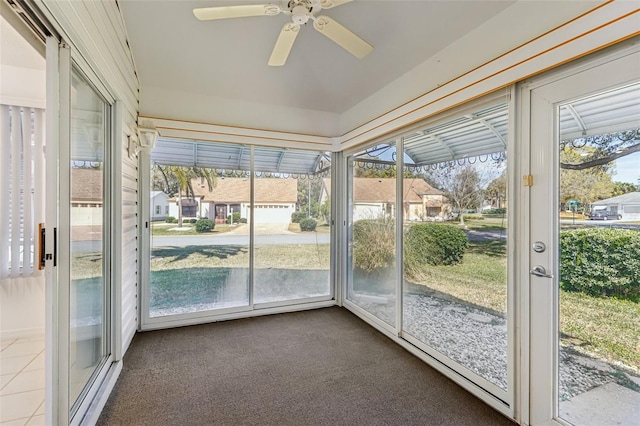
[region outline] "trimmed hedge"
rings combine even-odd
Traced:
[[[214,229],[215,225],[214,221],[210,219],[205,218],[197,220],[195,227],[196,232],[200,233],[209,232]]]
[[[468,241],[465,232],[456,226],[444,224],[424,223],[412,225],[404,234],[404,266],[405,274],[411,277],[418,277],[427,265],[453,265],[461,262],[467,247]]]
[[[165,222],[168,223],[176,223],[177,221],[178,220],[174,217],[172,216],[168,216],[165,218]]]
[[[291,214],[291,222],[294,223],[300,223],[300,221],[306,218],[307,218],[307,213],[303,212],[295,212]]]
[[[635,300],[640,299],[640,232],[632,230],[599,227],[595,228],[561,231],[560,236],[560,285],[562,289],[568,291],[581,292],[594,296],[611,296]]]
[[[301,231],[311,232],[316,230],[317,222],[315,219],[309,218],[305,218],[300,221],[299,224]]]

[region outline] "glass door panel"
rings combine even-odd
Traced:
[[[396,281],[396,195],[397,191],[396,168],[396,146],[394,141],[372,147],[349,158],[348,186],[349,248],[347,290],[347,299],[389,325],[396,326]]]
[[[108,216],[105,212],[105,169],[105,142],[109,136],[109,106],[78,73],[73,72],[71,82],[71,88],[70,189],[70,252],[69,327],[69,400],[72,405],[71,412],[74,412],[103,362],[109,354],[109,310],[110,286],[105,264],[107,221]]]
[[[560,417],[576,425],[627,424],[640,424],[640,326],[640,153],[636,149],[640,144],[640,85],[634,84],[561,104],[557,110],[560,139],[558,150],[559,168],[559,272],[558,285],[559,311],[558,372],[557,391]],[[594,126],[600,120],[624,122],[631,118],[630,124],[618,124],[607,130],[593,132],[587,127],[588,135],[576,135],[573,130],[581,122]]]
[[[462,374],[479,376],[480,380],[468,377],[501,398],[508,388],[507,263],[507,177],[506,143],[508,124],[508,105],[500,103],[431,128],[405,136],[403,145],[405,162],[402,199],[404,219],[403,246],[403,331],[423,345],[425,350]],[[444,162],[438,158],[450,158]]]
[[[327,298],[331,295],[330,278],[330,214],[331,210],[329,153],[273,148],[255,147],[254,200],[251,211],[254,233],[254,263],[255,303],[268,303],[319,297]]]
[[[151,241],[149,317],[153,318],[249,306],[250,262],[248,212],[251,191],[249,170],[250,149],[222,144],[201,144],[195,151],[193,143],[159,141],[151,155],[150,227]],[[204,159],[215,153],[219,157],[218,164],[208,164],[200,159],[185,162],[180,160],[196,152]]]
[[[612,424],[621,425],[636,425],[640,423],[640,330],[638,323],[640,316],[640,228],[639,189],[640,167],[640,53],[637,46],[617,49],[593,57],[590,62],[581,64],[577,71],[548,76],[537,84],[535,80],[523,86],[521,100],[530,107],[531,173],[533,177],[529,210],[532,243],[528,256],[530,308],[530,424],[542,424],[558,417],[565,423],[581,426]]]

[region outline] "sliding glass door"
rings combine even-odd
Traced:
[[[228,161],[224,170],[210,167],[189,166],[179,161],[180,154],[193,152],[193,144],[186,142],[167,142],[160,141],[153,156],[158,156],[161,151],[170,153],[171,161],[155,161],[151,168],[150,215],[149,223],[151,244],[149,300],[149,316],[154,319],[185,314],[201,315],[214,310],[246,309],[250,304],[250,240],[247,216],[251,193],[250,176],[245,169],[249,167],[250,149],[239,149],[223,144],[210,144],[199,149],[199,156],[219,155]]]
[[[46,221],[41,237],[42,249],[38,253],[38,265],[45,266],[47,309],[47,365],[52,367],[47,376],[48,400],[46,413],[47,423],[60,424],[78,424],[85,415],[113,361],[114,343],[112,322],[114,309],[112,278],[111,238],[113,217],[111,200],[113,143],[112,102],[92,84],[92,78],[73,62],[71,48],[50,38],[47,42],[47,93],[46,126],[47,138]]]
[[[332,296],[330,273],[331,200],[330,193],[330,155],[324,152],[169,139],[160,138],[150,157],[149,203],[150,265],[148,285],[144,283],[143,322],[155,326],[168,321],[194,322],[210,316],[235,315],[255,309],[330,300]]]
[[[70,210],[69,221],[69,285],[69,400],[72,405],[70,414],[74,414],[100,368],[110,354],[109,330],[111,289],[108,262],[109,201],[107,196],[109,163],[106,156],[107,143],[110,139],[110,107],[96,92],[78,70],[74,68],[71,77],[71,128],[69,152],[69,205],[64,207]]]
[[[507,157],[509,132],[509,98],[502,91],[447,114],[445,118],[414,126],[393,140],[380,143],[347,156],[349,247],[345,303],[392,334],[397,335],[486,392],[494,405],[508,410],[512,403],[513,387],[513,328],[510,310],[513,281],[508,279],[512,261],[507,255],[509,251],[509,177]]]

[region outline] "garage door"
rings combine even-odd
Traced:
[[[289,223],[293,212],[293,209],[287,205],[256,205],[254,209],[255,221],[256,224],[267,223]]]

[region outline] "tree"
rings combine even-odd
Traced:
[[[194,166],[189,167],[175,166],[165,166],[155,165],[160,173],[163,177],[166,185],[166,192],[173,195],[170,191],[172,186],[177,186],[178,200],[178,226],[182,227],[183,223],[182,212],[183,191],[186,198],[194,197],[194,193],[192,183],[192,179],[200,178],[206,181],[210,192],[216,185],[216,179],[217,175],[215,169],[198,167]]]
[[[613,166],[607,163],[580,169],[561,168],[560,173],[560,203],[564,205],[571,200],[575,200],[579,202],[583,205],[589,204],[595,201],[608,198],[612,195],[614,188],[612,177],[614,170]],[[586,146],[579,148],[575,148],[565,145],[560,152],[560,162],[567,164],[577,164],[581,158],[592,156],[596,149],[592,147]]]
[[[455,209],[459,212],[460,224],[464,226],[464,211],[476,207],[482,202],[484,181],[482,174],[474,165],[467,163],[461,165],[454,163],[442,169],[439,169],[430,173],[430,179],[437,187],[443,191]]]
[[[297,178],[297,189],[298,193],[297,197],[298,211],[306,213],[308,217],[313,217],[318,218],[322,215],[320,201],[323,189],[323,181],[320,176],[306,175],[304,179]]]
[[[490,182],[485,192],[487,198],[491,201],[491,205],[497,208],[502,208],[506,204],[507,190],[507,181],[506,170],[504,170],[500,176]]]
[[[604,166],[619,158],[629,155],[636,152],[640,152],[640,128],[618,132],[561,141],[561,151],[566,147],[578,150],[584,149],[583,155],[579,157],[562,160],[560,165],[562,169],[569,170],[583,170],[598,166]]]
[[[614,186],[612,196],[617,196],[622,195],[627,193],[640,191],[640,184],[636,185],[628,182],[614,182],[613,184]]]

